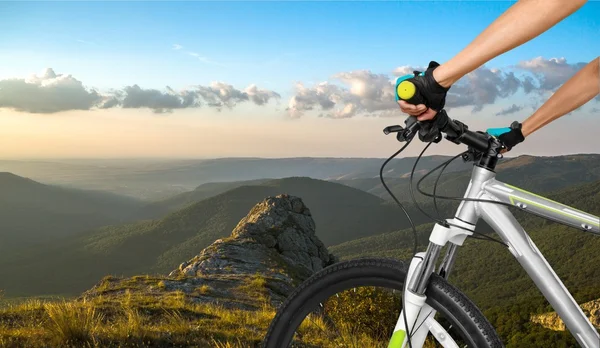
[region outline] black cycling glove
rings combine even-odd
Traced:
[[[507,149],[509,151],[515,146],[520,143],[524,141],[524,137],[521,130],[522,125],[518,121],[514,121],[510,127],[500,128],[491,128],[486,131],[489,134],[499,139]]]
[[[441,131],[446,125],[448,121],[448,116],[445,110],[441,109],[443,110],[439,111],[434,119],[427,121],[421,121],[420,124],[419,135],[419,139],[423,142],[439,142],[442,138]]]
[[[427,107],[437,111],[444,109],[446,96],[449,89],[440,85],[433,77],[433,72],[440,64],[434,61],[431,61],[427,69],[424,73],[415,71],[415,76],[406,80],[413,82],[416,87],[419,94],[421,100]]]

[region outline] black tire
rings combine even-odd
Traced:
[[[379,286],[402,291],[407,267],[403,262],[387,259],[370,259],[366,258],[341,262],[330,266],[318,272],[302,283],[286,300],[280,307],[267,332],[262,347],[267,348],[277,348],[288,347],[296,329],[306,316],[314,308],[321,302],[344,290],[364,286]],[[454,287],[441,277],[434,274],[426,291],[427,299],[426,303],[445,317],[459,330],[469,347],[480,348],[504,347],[492,326],[477,307],[460,291]]]

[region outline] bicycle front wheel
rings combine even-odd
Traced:
[[[287,299],[280,307],[268,330],[262,347],[269,348],[296,347],[386,347],[402,307],[401,297],[407,268],[403,262],[386,259],[370,259],[366,258],[341,262],[325,268],[302,283]],[[427,299],[426,303],[437,312],[435,318],[445,329],[460,347],[487,348],[504,347],[493,327],[480,311],[465,295],[442,278],[434,274],[426,291]],[[425,343],[425,347],[440,347],[430,334]]]

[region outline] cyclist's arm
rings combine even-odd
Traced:
[[[585,4],[587,0],[520,0],[512,6],[480,34],[465,48],[451,59],[434,70],[433,74],[435,79],[440,85],[447,87],[454,83],[462,77],[495,57],[528,41],[546,31],[557,23],[577,10]]]
[[[584,67],[558,89],[536,112],[522,123],[522,133],[525,138],[538,129],[558,118],[581,106],[593,98],[600,93],[600,57],[598,57]]]

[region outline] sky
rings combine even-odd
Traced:
[[[393,100],[393,83],[396,77],[427,65],[431,59],[442,63],[452,58],[515,1],[413,1],[295,2],[289,1],[239,2],[0,2],[0,158],[73,158],[158,157],[191,158],[240,157],[385,157],[401,145],[381,132],[386,125],[401,124],[405,118]],[[498,57],[461,79],[451,90],[447,104],[448,114],[476,130],[509,125],[512,121],[525,119],[573,74],[600,54],[600,1],[589,1],[584,7],[532,41]],[[595,100],[532,135],[510,154],[556,155],[568,153],[599,152],[600,102]],[[433,146],[430,154],[456,154],[462,147],[445,142]],[[417,154],[423,145],[414,142],[406,154]]]

